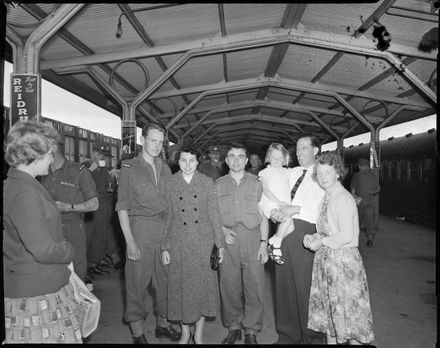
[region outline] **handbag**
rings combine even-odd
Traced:
[[[217,246],[214,243],[214,245],[211,252],[210,259],[210,265],[212,269],[212,270],[217,271],[219,267],[219,254]]]
[[[90,292],[85,284],[74,271],[73,266],[68,268],[71,270],[71,274],[69,278],[69,283],[72,285],[74,294],[74,300],[77,305],[74,310],[74,314],[78,321],[81,331],[82,337],[87,337],[95,331],[98,325],[101,308],[101,302],[94,294]]]

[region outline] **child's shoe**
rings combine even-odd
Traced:
[[[280,247],[274,247],[274,245],[269,242],[268,245],[268,253],[270,258],[276,263],[281,265],[285,263],[285,259],[282,254],[281,249]]]

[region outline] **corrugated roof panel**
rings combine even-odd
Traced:
[[[362,86],[380,74],[392,67],[388,62],[380,59],[372,58],[367,59],[363,56],[350,54],[344,54],[326,75],[321,78],[320,82],[325,83],[329,83],[347,87],[355,90]]]
[[[223,78],[223,74],[222,59],[221,55],[213,55],[209,56],[192,58],[184,66],[175,73],[174,77],[178,80],[181,87],[193,87],[199,85],[212,84],[220,82]]]
[[[335,53],[330,51],[304,46],[300,46],[291,44],[281,65],[278,72],[281,77],[297,80],[306,81],[311,81],[314,76],[328,63]]]
[[[341,34],[349,36],[362,24],[361,17],[365,20],[374,12],[381,2],[376,2],[374,3],[362,3],[362,5],[355,3],[332,4],[330,3],[308,4],[304,14],[301,20],[301,24],[308,30],[321,31],[325,33]]]
[[[137,17],[144,28],[156,45],[164,45],[176,43],[186,40],[196,40],[201,38],[213,36],[220,31],[219,18],[217,8],[217,4],[207,4],[188,4],[150,11],[140,12],[136,12]]]
[[[235,4],[231,3],[225,3],[224,7],[226,30],[227,34],[234,34],[242,32],[251,31],[269,28],[276,28],[280,27],[286,5],[287,4],[280,4],[274,3],[270,4],[256,3]]]
[[[271,47],[261,47],[263,48],[231,52],[227,54],[228,74],[231,81],[251,78],[255,78],[263,74],[271,53],[272,49]]]

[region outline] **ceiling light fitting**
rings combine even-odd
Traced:
[[[120,38],[121,38],[123,32],[122,27],[122,23],[121,18],[124,14],[125,13],[121,13],[118,19],[117,27],[117,31],[116,32],[115,37],[119,39]]]

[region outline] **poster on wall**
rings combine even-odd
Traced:
[[[11,74],[11,108],[10,112],[11,118],[11,125],[18,121],[25,121],[39,118],[40,102],[40,86],[41,80],[39,74]]]
[[[125,155],[134,154],[136,150],[136,123],[135,121],[131,121],[123,120],[122,122],[122,126],[121,149],[121,158]]]

